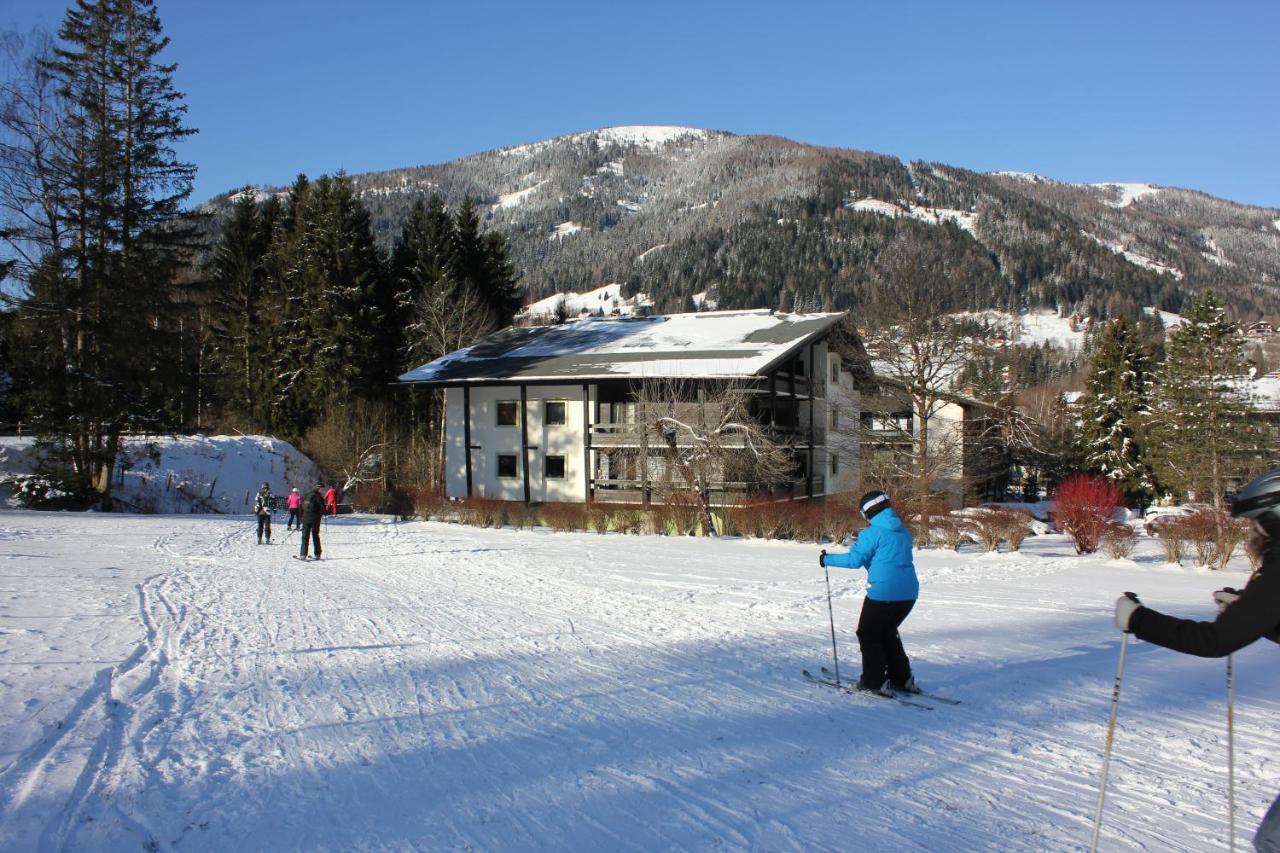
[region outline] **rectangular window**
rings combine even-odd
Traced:
[[[496,426],[514,427],[518,425],[517,423],[519,404],[517,401],[499,401],[496,405]]]
[[[839,383],[840,363],[839,358],[833,358],[831,362],[831,382],[838,384]]]
[[[837,407],[833,405],[830,409],[830,429],[839,429],[839,411]]]
[[[547,455],[545,458],[545,477],[548,479],[564,479],[566,476],[566,464],[565,457],[560,455]]]
[[[564,426],[567,422],[567,404],[563,401],[545,401],[545,408],[544,425],[555,426]]]
[[[501,478],[516,478],[518,475],[517,455],[513,454],[498,454],[497,459],[498,476]]]
[[[839,457],[833,454],[830,458],[830,472],[833,477],[839,474]]]

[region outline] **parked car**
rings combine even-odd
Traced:
[[[1212,510],[1212,506],[1201,504],[1187,504],[1165,507],[1150,507],[1143,516],[1143,528],[1148,536],[1158,536],[1161,525],[1167,524],[1201,511]]]

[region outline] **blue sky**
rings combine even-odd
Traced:
[[[200,168],[194,201],[243,184],[285,184],[300,172],[366,171],[441,162],[479,151],[612,124],[672,124],[784,136],[803,142],[862,149],[981,170],[1026,170],[1069,182],[1139,181],[1188,187],[1242,202],[1280,207],[1280,67],[1276,60],[1280,2],[1255,2],[953,2],[732,3],[482,2],[429,3],[389,0],[158,0],[181,90],[187,94],[190,124],[201,130],[181,151]],[[66,6],[57,0],[0,0],[0,28],[56,27]]]

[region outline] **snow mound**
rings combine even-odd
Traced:
[[[1103,190],[1111,197],[1104,202],[1110,206],[1120,208],[1127,207],[1139,199],[1159,192],[1161,188],[1145,183],[1131,183],[1107,182],[1094,184],[1090,186]]]
[[[493,207],[500,209],[507,209],[518,206],[524,202],[526,198],[546,183],[545,179],[528,188],[510,193],[500,195],[497,202]]]
[[[127,511],[146,513],[250,513],[253,498],[263,482],[269,483],[273,494],[283,499],[294,486],[305,491],[318,481],[318,472],[313,462],[286,441],[263,436],[137,436],[124,439],[113,477],[113,497]],[[0,437],[0,483],[34,472],[40,458],[33,438]]]
[[[583,230],[585,229],[581,224],[574,221],[566,221],[556,225],[548,238],[550,240],[558,240]]]
[[[1084,236],[1124,258],[1134,264],[1154,271],[1158,273],[1170,275],[1177,279],[1182,279],[1185,275],[1180,269],[1160,262],[1148,256],[1130,250],[1124,244],[1104,239],[1087,231],[1082,230],[1080,233]]]
[[[975,233],[976,214],[962,210],[909,205],[905,206],[877,199],[855,199],[845,203],[845,207],[852,210],[870,212],[893,217],[905,216],[931,224],[940,224],[949,221],[971,234]]]

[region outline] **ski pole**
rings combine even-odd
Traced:
[[[1090,848],[1090,853],[1096,853],[1103,814],[1110,759],[1114,738],[1114,731],[1117,718],[1119,701],[1129,635],[1127,632],[1123,632],[1114,684],[1104,750],[1104,755],[1099,793]],[[1136,599],[1136,594],[1126,591],[1126,596]]]
[[[834,620],[829,575],[829,570],[824,563],[824,574],[826,578],[827,596],[831,633],[835,679],[838,687],[840,684],[840,680],[836,639],[834,628]]]
[[[1228,784],[1229,828],[1229,849],[1234,852],[1236,835],[1235,828],[1234,764],[1234,684],[1233,661],[1232,655],[1228,654],[1227,659],[1227,726],[1228,748]]]

